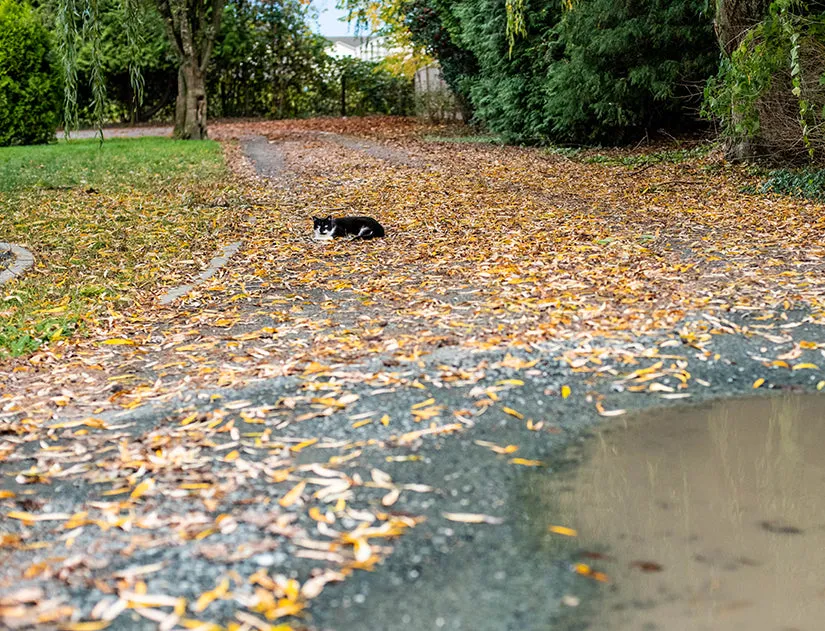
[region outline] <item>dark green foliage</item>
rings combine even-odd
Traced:
[[[240,117],[263,116],[278,118],[335,115],[340,112],[341,76],[345,68],[350,76],[347,91],[348,112],[352,114],[382,113],[407,114],[412,111],[412,87],[406,81],[376,67],[375,63],[333,59],[327,54],[328,41],[310,30],[311,7],[300,0],[267,0],[263,1],[229,0],[226,4],[207,74],[209,117]],[[106,96],[104,118],[108,122],[139,122],[155,119],[168,120],[173,116],[178,84],[177,62],[170,45],[161,16],[151,1],[126,3],[122,0],[98,0],[98,24],[101,36],[98,58],[101,64]],[[95,68],[93,47],[87,43],[79,48],[76,62],[78,115],[81,124],[95,124],[91,75]],[[133,7],[138,23],[140,36],[136,46],[131,46],[125,25],[127,5]],[[130,66],[133,60],[137,62],[143,82],[143,102],[135,98]],[[56,0],[45,0],[42,7],[47,24],[57,29]]]
[[[286,118],[340,114],[342,78],[345,74],[347,113],[353,115],[376,113],[407,114],[412,110],[412,88],[408,81],[392,75],[374,63],[348,58],[335,60],[327,52],[328,41],[310,30],[308,20],[310,7],[299,0],[281,0],[250,4],[237,0],[227,5],[209,71],[210,112],[212,116],[268,116],[274,118]]]
[[[523,23],[512,39],[508,36],[506,3],[496,0],[464,0],[448,3],[443,0],[410,0],[406,19],[417,42],[440,60],[447,83],[470,103],[476,121],[512,142],[539,143],[558,141],[577,143],[619,143],[662,127],[677,128],[693,123],[698,117],[702,84],[715,67],[717,55],[710,17],[704,12],[705,0],[579,0],[566,10],[560,2],[523,0]]]
[[[508,142],[539,143],[552,138],[552,122],[547,115],[549,96],[547,86],[561,53],[553,29],[561,17],[560,3],[550,3],[539,0],[525,2],[525,34],[515,40],[511,51],[506,32],[507,17],[504,3],[493,0],[463,0],[454,9],[462,24],[462,42],[471,47],[479,64],[480,72],[471,82],[469,92],[476,119],[491,131],[501,134]]]
[[[602,164],[610,166],[622,166],[636,168],[659,164],[675,164],[703,157],[711,150],[713,144],[701,144],[689,149],[679,149],[656,152],[645,151],[621,156],[598,154],[585,157],[580,161],[589,164]]]
[[[48,34],[37,14],[29,5],[12,0],[0,0],[0,146],[47,143],[54,141],[57,124],[60,94],[58,75],[52,66]]]
[[[303,115],[312,110],[324,86],[317,86],[317,80],[330,62],[325,52],[326,41],[320,36],[311,32],[307,21],[309,7],[298,0],[284,0],[256,3],[235,0],[226,6],[210,69],[209,91],[212,96],[210,107],[213,116],[240,116],[267,115],[279,118]]]
[[[623,141],[663,127],[676,128],[698,118],[703,84],[714,68],[718,55],[709,15],[704,12],[705,0],[581,0],[563,19],[556,30],[559,42],[565,48],[562,61],[554,65],[547,84],[548,98],[547,116],[553,123],[553,136],[562,140]]]
[[[27,326],[22,323],[18,326],[7,322],[0,322],[0,358],[19,356],[33,352],[47,342],[72,335],[79,326],[78,320],[67,318],[47,318],[31,323]]]
[[[148,3],[138,3],[137,19],[140,23],[140,42],[135,51],[130,50],[124,23],[124,3],[120,0],[100,0],[100,10],[99,27],[101,31],[101,63],[106,93],[106,109],[103,117],[108,120],[130,122],[148,121],[155,117],[171,114],[177,92],[177,64],[170,46],[160,15]],[[94,104],[91,75],[93,71],[93,46],[88,42],[81,48],[78,58],[79,90],[78,103]],[[130,75],[130,63],[133,54],[143,80],[143,101],[139,102],[134,92]],[[87,123],[96,122],[92,105],[79,108],[80,119]]]
[[[341,84],[341,76],[345,76],[346,92],[346,115],[363,115],[378,113],[405,115],[413,111],[413,91],[411,81],[403,77],[396,76],[382,69],[378,63],[359,60],[352,58],[335,59],[329,79],[336,88]],[[324,109],[330,109],[331,104],[327,102]],[[331,111],[325,113],[338,113],[334,107]]]
[[[789,170],[784,169],[771,171],[765,181],[754,191],[760,193],[776,193],[820,201],[825,201],[825,169],[817,170]]]

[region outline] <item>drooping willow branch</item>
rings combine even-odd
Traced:
[[[101,142],[103,138],[102,126],[105,110],[106,92],[101,49],[102,32],[100,26],[100,21],[98,0],[84,0],[83,23],[83,39],[89,42],[91,50],[91,68],[90,66],[92,96],[93,100],[92,105],[93,117],[96,123]]]
[[[102,51],[102,33],[99,0],[58,0],[57,23],[58,48],[64,73],[64,134],[68,138],[70,131],[78,128],[78,49],[83,42],[90,45],[90,77],[93,117],[102,142],[103,137],[102,128],[105,114],[106,92]],[[143,81],[139,66],[142,22],[139,7],[140,0],[123,0],[124,23],[128,41],[130,81],[138,104],[143,101]]]
[[[526,36],[525,7],[525,0],[506,0],[505,6],[507,19],[506,24],[506,34],[509,46],[509,54],[511,57],[517,36]]]
[[[57,23],[58,44],[60,57],[64,72],[64,132],[67,138],[70,130],[77,128],[77,51],[79,36],[78,22],[80,21],[80,15],[75,0],[60,0],[58,4]]]
[[[134,102],[136,106],[143,102],[144,81],[139,64],[141,46],[144,40],[142,33],[143,24],[142,15],[139,9],[139,0],[123,0],[124,20],[128,50],[130,83],[132,87],[134,96]]]

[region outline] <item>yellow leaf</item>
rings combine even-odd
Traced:
[[[814,370],[818,369],[818,366],[812,363],[801,363],[794,365],[792,369],[793,371],[805,369],[814,369]]]
[[[121,338],[112,338],[101,342],[105,345],[135,345],[136,343],[132,340]]]
[[[589,566],[583,563],[579,563],[574,566],[574,571],[579,574],[586,577],[591,578],[600,582],[609,582],[607,575],[601,572],[595,571]]]
[[[111,621],[102,620],[98,621],[82,621],[69,623],[58,626],[61,631],[99,631],[108,627],[111,623]]]
[[[37,521],[37,516],[33,514],[28,512],[18,511],[11,511],[5,516],[9,518],[20,520],[26,522],[32,522]]]
[[[197,419],[199,414],[198,412],[195,412],[191,414],[182,419],[180,422],[181,425],[185,426],[191,423]]]
[[[309,516],[316,521],[322,522],[328,524],[334,523],[334,517],[328,516],[323,513],[318,507],[314,506],[315,507],[310,508],[308,512]]]
[[[204,610],[215,600],[223,597],[228,593],[230,584],[228,578],[223,578],[219,584],[212,590],[205,592],[201,595],[193,606],[193,610],[198,613]]]
[[[476,440],[473,442],[477,445],[488,448],[498,454],[508,454],[513,453],[518,450],[518,446],[514,445],[508,445],[505,447],[500,446],[494,443],[487,441],[480,440]]]
[[[380,423],[385,426],[389,425],[390,420],[390,416],[386,414],[384,414],[380,420]]]
[[[299,499],[307,484],[306,480],[302,480],[289,491],[279,500],[279,504],[283,507],[288,507],[295,503]]]
[[[16,497],[16,493],[13,491],[0,489],[0,499],[12,498]]]
[[[434,398],[430,398],[426,400],[415,404],[411,406],[411,409],[414,410],[425,407],[429,406],[435,403],[435,399]]]
[[[519,419],[524,419],[524,415],[521,413],[511,408],[507,407],[502,407],[502,411],[509,415],[513,416]]]
[[[131,493],[130,496],[131,499],[138,499],[154,487],[154,480],[151,478],[147,478],[137,485]]]
[[[312,438],[314,439],[309,439],[301,442],[289,448],[292,453],[297,453],[310,446],[318,442],[318,438]]]
[[[816,386],[817,390],[823,390],[821,389],[825,388],[825,380],[821,381],[819,381]]]
[[[304,373],[305,375],[322,373],[330,370],[330,367],[321,364],[313,361],[305,368]]]
[[[372,553],[370,545],[365,539],[358,538],[353,541],[353,550],[356,561],[363,562],[369,559]]]
[[[754,381],[753,386],[752,384],[753,389],[757,389],[758,388],[765,383],[765,379],[763,378],[759,378]]]
[[[188,618],[184,618],[177,623],[186,629],[202,631],[223,631],[223,627],[214,623]]]
[[[565,399],[569,397],[571,393],[571,387],[567,385],[563,385],[561,389],[561,395],[563,399]]]
[[[544,466],[543,461],[538,460],[534,460],[516,457],[517,458],[512,458],[509,462],[513,464],[525,466],[529,466],[533,467]]]
[[[227,454],[224,458],[225,463],[226,462],[231,462],[237,459],[240,455],[239,451],[237,450],[233,450]]]
[[[576,537],[578,532],[574,529],[568,527],[555,525],[548,526],[548,531],[553,533],[562,535],[570,537]]]

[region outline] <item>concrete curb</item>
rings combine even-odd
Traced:
[[[242,242],[238,241],[225,246],[221,255],[212,259],[209,265],[205,270],[201,272],[193,283],[179,286],[171,289],[158,300],[161,305],[167,305],[188,293],[198,285],[204,282],[213,276],[218,269],[225,265],[228,261],[241,248]]]
[[[20,275],[33,266],[34,262],[34,257],[28,250],[20,246],[13,244],[4,242],[0,242],[0,250],[5,250],[10,251],[15,258],[14,261],[9,268],[0,272],[0,285],[1,285]]]

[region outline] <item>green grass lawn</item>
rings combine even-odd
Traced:
[[[181,183],[200,178],[214,179],[223,173],[223,165],[219,144],[208,141],[202,142],[180,141],[165,138],[145,137],[146,138],[108,140],[101,145],[97,139],[64,141],[50,145],[0,148],[0,193],[30,189],[57,189],[79,187],[92,187],[103,190],[114,190],[133,187],[143,189],[172,182]]]
[[[43,146],[0,148],[0,240],[17,243],[31,250],[36,260],[35,269],[0,288],[0,355],[19,355],[33,351],[45,341],[65,337],[104,314],[117,313],[142,296],[150,296],[175,283],[213,256],[224,236],[237,228],[232,207],[214,203],[229,183],[220,144],[209,141],[176,141],[164,138],[110,139],[101,146],[97,140],[64,142]]]

